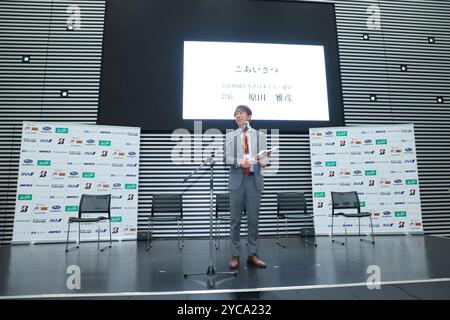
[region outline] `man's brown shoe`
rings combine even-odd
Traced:
[[[231,262],[230,260],[229,267],[232,269],[237,269],[239,266],[239,256],[233,256]]]
[[[266,263],[260,259],[256,256],[248,256],[247,264],[249,264],[255,267],[262,268],[266,268]]]

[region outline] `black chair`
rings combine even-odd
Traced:
[[[153,243],[153,221],[162,222],[173,221],[177,221],[177,229],[178,247],[181,251],[184,246],[184,230],[183,217],[182,194],[154,194],[152,202],[151,213],[148,220],[147,243],[146,250],[148,250],[152,247]],[[181,241],[180,238],[180,222],[181,224]]]
[[[109,231],[110,235],[109,240],[109,246],[100,249],[100,225],[98,225],[98,248],[101,252],[108,248],[111,248],[112,243],[111,226],[111,211],[110,213],[111,196],[110,194],[98,195],[94,195],[82,194],[79,206],[78,217],[70,217],[68,220],[68,229],[66,245],[66,252],[70,251],[68,250],[78,249],[81,243],[80,238],[80,227],[81,223],[99,223],[108,219],[109,223]],[[69,249],[68,245],[69,243],[70,227],[72,223],[78,223],[78,242],[77,246]],[[91,218],[83,218],[83,214],[100,214],[98,213],[108,214],[105,216],[99,216]]]
[[[306,238],[306,243],[317,247],[316,241],[312,242],[308,240],[308,232],[307,219],[313,219],[314,215],[307,212],[307,208],[306,201],[304,193],[300,192],[282,192],[277,194],[277,236],[276,238],[277,244],[285,248],[287,246],[287,242],[283,245],[279,240],[279,219],[285,219],[285,235],[286,241],[288,236],[287,227],[287,220],[303,220]]]
[[[216,226],[216,235],[214,243],[216,249],[220,249],[220,245],[221,223],[222,221],[230,223],[230,197],[229,193],[223,193],[219,194],[216,194],[215,214]],[[244,207],[243,217],[246,216],[246,211]],[[245,234],[247,231],[247,223],[245,226]],[[248,243],[245,244],[248,245]]]
[[[358,195],[356,191],[352,191],[348,192],[331,192],[332,200],[332,234],[331,232],[332,242],[333,242],[345,245],[347,241],[347,225],[345,222],[345,232],[346,242],[337,241],[333,238],[334,234],[334,216],[342,216],[346,218],[358,218],[358,236],[360,237],[360,241],[369,242],[375,244],[374,232],[373,231],[372,214],[369,212],[361,212],[360,202]],[[361,225],[360,220],[365,217],[369,217],[372,235],[372,240],[362,239],[361,236]],[[346,210],[351,209],[358,211],[356,213],[336,212],[336,210]]]

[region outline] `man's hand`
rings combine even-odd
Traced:
[[[249,168],[251,164],[250,163],[248,159],[244,158],[245,159],[241,159],[239,162],[240,166],[243,168]]]
[[[266,167],[268,163],[268,158],[266,157],[261,157],[257,159],[258,164],[262,167]]]

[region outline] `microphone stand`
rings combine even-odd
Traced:
[[[216,272],[214,264],[213,251],[213,169],[215,161],[214,158],[218,151],[214,152],[214,150],[209,157],[187,177],[183,179],[183,184],[188,180],[201,169],[208,164],[210,168],[210,181],[209,185],[210,201],[210,228],[209,251],[209,263],[208,267],[206,271],[207,281],[207,288],[211,289],[215,287],[215,281],[214,277],[218,274],[233,274],[234,276],[238,275],[236,271],[232,272]],[[189,276],[205,275],[205,273],[185,273],[184,276],[186,278]]]

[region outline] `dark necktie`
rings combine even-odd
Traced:
[[[246,133],[247,132],[244,132],[243,147],[244,155],[248,155],[249,154],[249,150],[248,137]],[[243,171],[244,176],[249,176],[250,174],[250,167],[245,167],[244,166]]]

